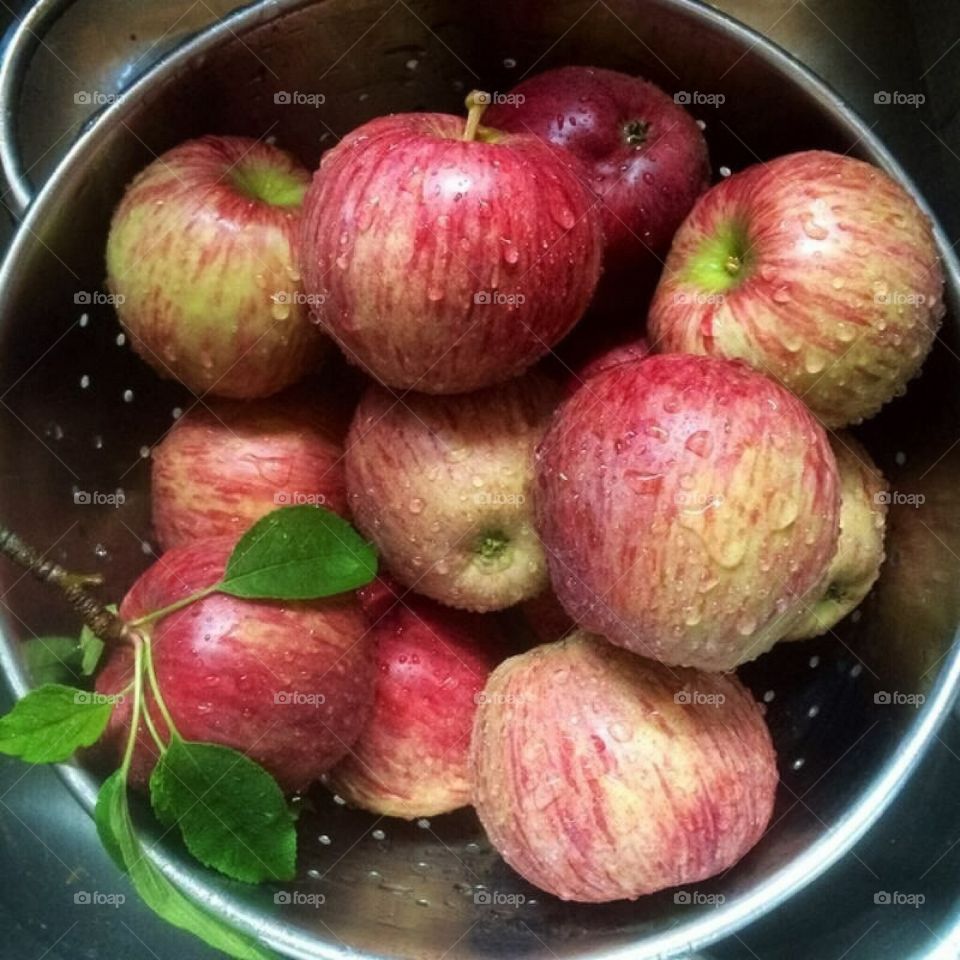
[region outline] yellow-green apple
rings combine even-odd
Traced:
[[[565,900],[600,902],[634,898],[673,886],[700,881],[729,869],[757,843],[770,820],[778,780],[775,752],[759,705],[735,676],[665,666],[631,654],[587,633],[581,632],[504,661],[489,677],[476,718],[471,743],[475,807],[493,845],[512,868],[537,887]]]
[[[689,355],[654,355],[640,361],[620,364],[592,378],[557,411],[537,453],[535,504],[554,591],[577,624],[641,655],[666,663],[726,671],[767,651],[782,636],[822,583],[837,542],[840,486],[835,458],[822,427],[794,395],[742,363]]]
[[[509,134],[478,125],[484,104],[471,94],[469,121],[445,114],[401,114],[378,118],[356,129],[324,156],[306,198],[302,235],[302,268],[306,292],[317,299],[316,315],[323,329],[339,343],[348,358],[385,385],[431,393],[462,393],[506,380],[525,370],[573,327],[587,306],[599,276],[602,242],[600,221],[568,155],[533,136]]]
[[[943,274],[930,222],[910,193],[884,172],[867,163],[821,150],[783,156],[727,178],[702,196],[677,233],[649,313],[648,334],[658,350],[739,358],[776,379],[802,398],[825,424],[834,428],[872,416],[918,372],[934,340],[943,312]]]
[[[262,397],[293,383],[316,363],[324,342],[311,323],[299,277],[297,244],[302,203],[310,175],[288,154],[268,144],[241,137],[209,136],[183,143],[156,159],[133,180],[113,216],[106,251],[109,288],[115,296],[119,319],[138,354],[162,376],[177,379],[193,392],[237,398]]]
[[[836,551],[829,567],[821,595],[812,602],[791,628],[785,639],[804,639],[824,634],[856,608],[865,598],[878,578],[884,558],[884,541],[887,507],[889,499],[887,483],[865,448],[846,432],[831,436],[831,444],[836,457],[841,487],[840,530]]]
[[[263,765],[289,793],[307,787],[340,760],[360,733],[373,706],[374,646],[364,614],[354,594],[308,602],[277,602],[242,599],[215,593],[158,620],[152,629],[153,657],[162,695],[179,732],[187,739],[223,744],[243,752]],[[137,580],[122,602],[119,613],[128,622],[180,600],[220,580],[233,546],[232,538],[212,538],[168,551]],[[113,647],[96,682],[96,690],[106,695],[126,689],[132,674],[132,647]],[[142,723],[131,767],[131,779],[138,787],[146,784],[156,758],[156,746]],[[119,760],[130,724],[130,701],[128,697],[116,706],[102,744]],[[164,738],[168,729],[151,695],[145,700],[156,727]]]
[[[163,550],[206,537],[229,535],[236,539],[254,522],[281,505],[316,504],[347,516],[345,483],[343,473],[343,438],[333,414],[317,401],[288,395],[256,401],[215,400],[192,408],[178,420],[152,454],[151,497],[154,531]]]
[[[653,260],[658,270],[676,229],[711,179],[707,144],[696,120],[660,88],[641,78],[610,70],[578,66],[567,66],[538,74],[526,80],[492,105],[485,117],[491,126],[517,133],[532,133],[572,152],[586,170],[586,182],[598,198],[605,236],[605,268],[615,275],[636,270],[638,265]]]
[[[381,815],[411,818],[439,815],[471,803],[468,751],[473,720],[487,676],[505,654],[495,617],[452,610],[409,592],[400,600],[387,584],[380,582],[362,591],[361,601],[372,622],[371,633],[377,646],[374,706],[370,718],[348,754],[326,775],[327,784],[350,803]]]
[[[371,386],[362,398],[349,431],[345,462],[349,507],[360,530],[377,545],[387,569],[403,584],[448,605],[480,612],[502,609],[538,594],[547,584],[546,563],[533,520],[533,451],[557,402],[559,388],[549,379],[531,373],[501,386],[457,396],[405,395],[399,398],[380,386]]]

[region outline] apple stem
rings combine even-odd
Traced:
[[[101,583],[103,579],[98,575],[75,574],[48,560],[9,529],[0,525],[0,554],[4,555],[41,581],[57,586],[93,632],[106,643],[132,643],[137,635],[120,617],[113,613],[87,592],[87,587]]]
[[[474,141],[480,125],[481,118],[491,100],[490,94],[482,91],[472,90],[465,99],[465,103],[468,113],[463,136],[464,141]]]
[[[624,140],[628,146],[638,147],[644,144],[647,138],[647,134],[649,129],[649,124],[640,120],[633,120],[626,123],[623,128],[623,134]]]

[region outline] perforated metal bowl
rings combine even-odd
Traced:
[[[151,559],[147,458],[176,413],[195,401],[175,385],[160,382],[124,345],[110,305],[97,302],[104,272],[103,251],[110,213],[131,176],[159,153],[186,138],[213,131],[274,138],[312,164],[341,134],[372,117],[393,110],[461,109],[464,92],[474,86],[505,91],[530,72],[565,63],[593,64],[644,74],[669,90],[724,95],[722,105],[691,108],[705,120],[715,166],[738,167],[791,150],[818,147],[864,156],[903,178],[894,160],[832,93],[770,43],[697,3],[674,0],[489,3],[468,8],[451,1],[273,0],[235,14],[164,60],[89,126],[32,205],[0,274],[0,517],[73,569],[101,569],[118,597]],[[588,907],[562,903],[525,885],[491,852],[471,811],[411,824],[354,813],[319,790],[303,802],[300,879],[277,900],[275,888],[232,885],[189,866],[167,841],[151,853],[175,880],[285,953],[298,957],[656,957],[673,955],[718,939],[783,901],[847,851],[895,794],[951,705],[960,669],[954,638],[960,615],[960,462],[953,445],[960,428],[960,392],[956,386],[958,269],[941,235],[951,312],[921,381],[860,433],[901,495],[891,508],[887,566],[873,598],[833,636],[813,643],[783,645],[742,672],[767,709],[780,757],[782,781],[774,823],[759,846],[734,869],[679,899],[670,891],[640,901]],[[76,628],[40,588],[4,568],[3,667],[18,693],[31,685],[18,650],[21,638]],[[63,776],[89,808],[98,785],[86,771],[68,766]],[[114,492],[126,494],[123,507],[74,505],[75,491]],[[274,103],[279,92],[324,95],[323,105]],[[520,904],[502,902],[514,892],[527,898]]]

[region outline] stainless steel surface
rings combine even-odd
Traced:
[[[165,66],[150,91],[140,87],[87,134],[33,211],[1,278],[4,346],[1,374],[8,414],[0,427],[0,446],[19,452],[17,466],[0,483],[4,513],[16,508],[30,534],[56,550],[79,566],[101,563],[119,588],[146,562],[140,538],[148,537],[138,448],[159,438],[173,404],[185,400],[174,388],[157,386],[135,360],[116,348],[110,310],[90,310],[91,323],[79,329],[72,291],[97,289],[106,219],[125,179],[154,152],[206,128],[275,135],[313,161],[324,143],[374,113],[429,105],[455,109],[474,73],[502,90],[547,49],[538,65],[587,60],[643,71],[669,88],[727,93],[725,106],[707,118],[716,162],[736,166],[802,145],[846,147],[889,164],[889,159],[828,94],[753,38],[710,17],[693,32],[679,4],[556,5],[547,12],[516,4],[483,24],[463,25],[442,4],[358,6],[329,2],[292,14],[280,29],[264,24],[245,34],[239,20],[218,31],[226,45],[187,67],[183,61],[204,54],[199,45]],[[428,829],[389,824],[385,842],[371,837],[372,821],[328,804],[308,816],[308,836],[323,832],[335,841],[310,850],[304,867],[322,871],[357,841],[325,881],[304,883],[329,895],[322,916],[290,916],[273,934],[303,955],[340,956],[340,947],[313,954],[297,926],[365,947],[419,956],[452,956],[575,955],[580,950],[645,957],[711,938],[757,914],[828,865],[863,830],[899,783],[947,702],[956,656],[934,663],[949,648],[957,618],[956,464],[951,457],[935,462],[957,437],[958,411],[951,368],[957,339],[949,326],[931,369],[914,391],[864,434],[900,489],[925,493],[930,512],[900,510],[895,520],[890,565],[874,607],[843,635],[849,650],[832,642],[778,653],[748,671],[757,690],[775,690],[771,713],[785,769],[778,825],[760,850],[720,883],[699,888],[729,896],[720,910],[677,909],[669,895],[632,905],[585,909],[561,906],[522,887],[482,849],[474,854],[465,844],[479,837],[474,821],[462,815]],[[72,529],[70,485],[110,489],[133,463],[123,482],[131,498],[122,515],[82,516],[85,529]],[[455,881],[475,883],[478,873],[502,892],[524,891],[539,902],[500,918],[455,892]],[[54,627],[40,593],[21,584],[9,597],[21,633]],[[279,115],[271,95],[277,89],[323,90],[331,109]],[[925,710],[913,715],[870,703],[870,687],[930,694]],[[222,889],[225,904],[269,918],[274,904]],[[77,382],[84,371],[94,376],[94,390],[81,395]],[[135,391],[134,408],[120,407],[127,386]],[[73,773],[72,785],[89,796],[89,784]],[[61,332],[64,339],[28,369]],[[340,56],[354,38],[360,40],[349,58]],[[270,13],[302,6],[272,3]],[[97,430],[105,442],[94,454]]]

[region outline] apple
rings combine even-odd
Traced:
[[[887,483],[865,448],[846,432],[831,436],[831,444],[836,458],[841,486],[840,529],[837,548],[828,570],[822,592],[791,627],[785,639],[804,639],[824,634],[855,609],[864,600],[878,578],[884,558],[884,538],[889,493]]]
[[[367,632],[367,620],[354,594],[308,602],[278,602],[247,600],[215,593],[157,621],[152,632],[153,657],[160,688],[178,730],[187,739],[223,744],[243,752],[265,767],[288,793],[302,790],[337,763],[360,733],[373,706],[374,644]],[[118,611],[127,622],[188,596],[220,579],[233,546],[232,538],[212,538],[174,549],[160,557],[133,585]],[[122,691],[131,679],[133,658],[131,647],[112,648],[95,684],[103,695]],[[108,751],[119,759],[129,728],[131,703],[128,698],[117,704],[102,742]],[[155,744],[144,726],[140,727],[130,778],[139,787],[146,785],[156,757]],[[168,730],[150,694],[146,704],[162,737]]]
[[[471,744],[475,807],[489,838],[506,862],[529,882],[561,899],[592,903],[634,898],[673,886],[701,881],[729,869],[757,843],[771,819],[778,779],[775,752],[759,705],[735,676],[664,666],[635,656],[584,632],[579,633],[504,661],[489,677],[477,712]]]
[[[655,355],[638,362],[620,364],[590,379],[557,412],[537,452],[535,504],[553,587],[564,608],[580,626],[644,656],[669,664],[723,671],[761,655],[783,636],[822,582],[837,543],[840,490],[836,461],[823,429],[798,398],[742,363],[688,355]]]
[[[338,411],[325,409],[324,404],[291,395],[256,401],[219,400],[197,405],[180,418],[153,452],[151,483],[153,524],[160,547],[166,549],[199,539],[230,534],[235,540],[258,519],[282,505],[318,504],[347,517],[342,434],[336,422]]]
[[[327,784],[348,802],[377,814],[410,819],[440,815],[470,803],[471,785],[467,760],[471,729],[479,698],[489,673],[499,661],[502,644],[494,618],[447,609],[424,597],[408,594],[382,611],[370,629],[377,646],[377,671],[373,712],[348,755],[327,774]]]
[[[887,174],[867,163],[821,150],[783,156],[744,170],[713,187],[699,200],[677,233],[650,310],[647,330],[657,350],[741,359],[778,380],[803,399],[827,426],[836,427],[870,418],[918,372],[932,344],[944,312],[942,293],[944,280],[931,223],[910,194]]]
[[[466,392],[510,379],[530,366],[575,325],[589,303],[600,272],[602,233],[599,219],[569,155],[533,136],[510,134],[479,126],[484,95],[470,94],[470,119],[435,113],[399,114],[375,119],[354,130],[324,156],[305,200],[301,250],[305,290],[317,301],[316,316],[322,328],[338,342],[348,359],[387,386],[438,394]]]
[[[516,133],[531,133],[568,150],[580,160],[586,172],[586,182],[599,199],[605,238],[605,267],[616,275],[653,260],[658,268],[681,221],[710,182],[710,167],[706,141],[694,118],[657,86],[639,77],[611,70],[567,65],[526,79],[491,107],[485,117],[491,126]]]
[[[547,378],[531,373],[504,385],[464,395],[444,396],[409,394],[399,398],[375,384],[363,396],[348,434],[345,462],[348,503],[358,528],[378,547],[385,566],[403,584],[449,606],[481,612],[503,609],[537,594],[547,586],[546,562],[535,527],[532,492],[534,449],[559,398],[559,387]]]
[[[113,216],[106,249],[108,284],[122,325],[137,353],[163,377],[176,379],[193,392],[238,398],[265,397],[296,381],[318,361],[324,342],[311,324],[299,278],[297,245],[302,201],[310,176],[289,154],[265,143],[242,137],[208,136],[181,144],[156,159],[131,182]]]

